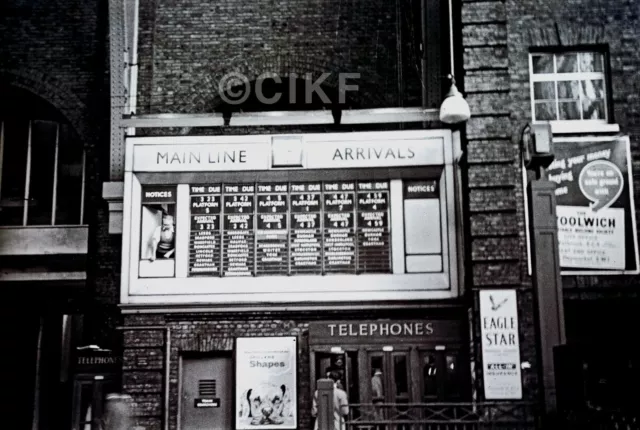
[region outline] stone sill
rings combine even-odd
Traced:
[[[43,255],[86,254],[88,249],[88,225],[81,225],[77,226],[53,226],[15,227],[0,227],[0,256],[34,256]]]
[[[103,190],[102,197],[108,202],[109,212],[109,234],[122,234],[123,212],[124,182],[105,182],[103,185]]]

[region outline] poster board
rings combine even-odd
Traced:
[[[639,274],[638,247],[631,164],[630,143],[628,136],[613,137],[554,138],[554,149],[555,159],[547,169],[548,180],[556,183],[556,212],[558,220],[558,237],[561,274],[569,275]]]
[[[236,339],[236,357],[235,361],[236,389],[236,430],[275,429],[295,429],[297,425],[297,337],[244,337]]]
[[[522,388],[518,323],[517,298],[516,289],[503,289],[499,290],[483,290],[479,292],[481,324],[481,337],[483,370],[484,392],[486,400],[517,400],[522,398]]]

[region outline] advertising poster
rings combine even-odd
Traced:
[[[555,159],[547,169],[548,179],[557,184],[556,193],[560,265],[563,274],[638,273],[638,249],[631,172],[629,138],[625,136],[612,139],[565,139],[554,141]]]
[[[520,350],[518,330],[518,321],[516,291],[512,289],[506,290],[484,290],[479,292],[481,324],[481,336],[483,371],[485,400],[522,399],[522,387],[520,361]]]
[[[297,337],[268,337],[262,338],[252,337],[250,338],[237,338],[236,345],[236,429],[241,430],[266,429],[295,429],[297,425],[296,363],[297,357]]]

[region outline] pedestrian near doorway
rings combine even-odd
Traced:
[[[384,388],[382,376],[382,371],[379,369],[375,369],[374,374],[371,379],[371,388],[372,402],[374,405],[374,418],[376,421],[380,421],[384,420],[384,411],[381,406],[384,402]],[[380,430],[384,427],[378,425],[376,428]]]
[[[112,393],[106,397],[104,424],[104,430],[132,430],[131,405],[132,400],[131,396],[122,394]]]
[[[338,383],[340,381],[340,377],[339,373],[335,371],[331,371],[328,378],[332,380],[334,385],[333,390],[333,404],[334,430],[346,430],[345,420],[349,412],[349,407],[347,394],[343,389],[339,388]],[[316,418],[314,428],[314,430],[318,430],[318,391],[316,390],[314,394],[312,409],[312,416]]]

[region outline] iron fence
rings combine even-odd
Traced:
[[[561,425],[562,428],[568,430],[640,430],[640,411],[628,411],[604,409],[584,408],[583,409],[570,411],[564,414]]]
[[[538,428],[539,420],[533,403],[517,402],[510,403],[490,402],[482,403],[442,403],[350,404],[350,410],[346,420],[346,430],[532,430]]]

